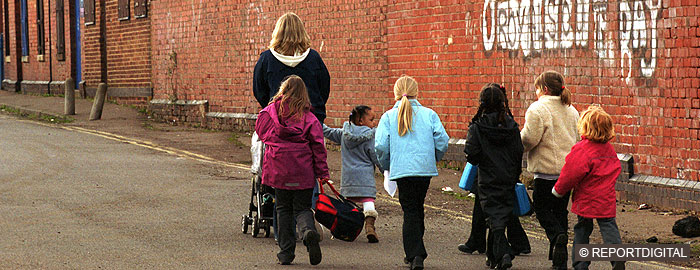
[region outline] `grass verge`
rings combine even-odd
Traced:
[[[71,123],[75,121],[75,119],[71,117],[65,116],[58,116],[41,113],[29,112],[23,110],[8,106],[4,105],[0,105],[0,112],[5,114],[12,115],[31,120],[40,121],[50,123],[55,123],[59,124],[64,123]]]

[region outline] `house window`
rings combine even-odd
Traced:
[[[9,35],[9,24],[9,17],[8,4],[8,0],[4,0],[3,3],[4,3],[3,7],[4,17],[4,30],[5,35]],[[8,61],[10,58],[10,39],[6,36],[4,40],[5,44],[4,50],[5,52],[5,61]]]
[[[130,16],[130,9],[129,5],[130,1],[128,0],[119,0],[118,3],[118,19],[121,20],[128,20]]]
[[[65,19],[64,12],[64,0],[56,0],[56,10],[57,42],[56,47],[57,51],[56,53],[58,61],[65,61],[65,25],[64,17]]]
[[[95,24],[95,1],[93,0],[84,0],[83,5],[84,3],[84,21],[85,25],[90,25]]]
[[[39,56],[43,56],[45,52],[45,38],[44,15],[44,5],[43,0],[36,0],[37,8],[37,20],[36,18],[37,26],[37,52]]]
[[[148,7],[148,1],[146,0],[135,0],[134,6],[135,18],[143,18],[147,17]]]
[[[29,38],[28,31],[27,0],[20,0],[20,12],[21,34],[21,41],[22,61],[28,61],[29,50],[29,46],[28,39]]]

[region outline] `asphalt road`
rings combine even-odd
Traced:
[[[379,244],[368,244],[363,237],[351,243],[325,238],[321,244],[324,259],[320,265],[313,267],[309,265],[305,247],[299,242],[294,266],[276,265],[277,246],[272,238],[253,238],[240,232],[240,216],[246,212],[250,193],[249,172],[244,169],[214,164],[188,157],[170,154],[157,147],[142,147],[125,139],[117,140],[73,130],[21,120],[0,114],[0,269],[310,269],[405,269],[401,239],[401,210],[393,199],[382,198],[377,204],[380,215],[378,222]],[[455,247],[464,240],[470,226],[465,217],[435,208],[426,210],[426,244],[429,255],[425,263],[428,269],[486,269],[483,255],[463,255]],[[514,259],[514,269],[549,269],[550,264],[546,259],[546,243],[534,232],[530,237],[534,253]],[[659,266],[628,263],[628,269],[671,269]],[[596,261],[590,269],[608,269],[610,264]]]

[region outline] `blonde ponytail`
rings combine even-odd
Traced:
[[[394,89],[395,100],[400,100],[401,102],[398,113],[398,131],[400,137],[412,130],[412,122],[413,110],[409,98],[415,98],[418,93],[418,89],[417,82],[410,76],[403,75],[395,82]]]
[[[405,135],[408,131],[412,131],[412,113],[413,115],[412,107],[408,98],[404,95],[401,99],[401,103],[399,107],[398,118],[398,130],[399,136]]]

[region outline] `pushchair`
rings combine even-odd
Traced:
[[[252,237],[258,237],[262,228],[266,238],[270,236],[273,223],[273,214],[275,210],[274,197],[274,188],[262,184],[262,162],[264,154],[265,145],[259,139],[255,132],[252,137],[251,150],[252,159],[251,172],[252,176],[251,181],[251,196],[247,215],[243,215],[241,221],[241,227],[242,233],[247,234],[250,225]]]

